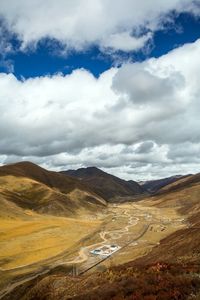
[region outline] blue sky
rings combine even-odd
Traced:
[[[67,74],[71,73],[73,69],[84,68],[90,71],[97,77],[103,72],[111,67],[122,63],[127,60],[138,61],[144,60],[150,57],[158,57],[169,52],[173,49],[185,44],[193,42],[200,37],[200,17],[195,17],[189,13],[183,13],[177,14],[172,12],[170,14],[171,20],[165,24],[163,29],[154,32],[154,35],[148,50],[144,49],[140,49],[139,51],[132,51],[125,53],[122,51],[118,51],[114,55],[109,53],[102,53],[98,46],[93,46],[93,45],[84,51],[79,51],[71,50],[66,53],[61,53],[63,46],[58,40],[45,38],[40,41],[35,49],[29,49],[25,51],[20,51],[19,49],[21,42],[19,38],[11,36],[10,42],[16,50],[12,53],[6,54],[6,58],[13,66],[13,72],[18,78],[22,77],[26,78],[39,76],[50,75],[60,72]],[[9,72],[11,69],[6,66],[0,66],[0,72]]]
[[[200,67],[200,0],[148,0],[117,0],[59,0],[59,4],[53,0],[19,0],[14,2],[10,0],[1,0],[0,11],[0,164],[10,163],[22,160],[30,160],[47,168],[56,170],[73,169],[86,166],[96,166],[123,178],[141,180],[164,177],[172,175],[199,172],[200,162],[200,134],[199,107],[200,91],[199,87]]]
[[[132,51],[125,53],[122,51],[117,51],[115,55],[107,53],[102,53],[98,46],[91,45],[87,50],[78,52],[73,50],[66,53],[61,53],[63,46],[58,40],[45,38],[40,41],[35,49],[29,49],[25,51],[19,51],[20,43],[21,43],[20,39],[11,35],[11,39],[10,41],[16,50],[12,53],[6,54],[6,58],[13,66],[13,72],[18,78],[22,77],[26,78],[54,74],[58,72],[65,74],[71,73],[73,69],[84,68],[92,72],[97,77],[103,72],[111,67],[122,63],[127,60],[138,61],[144,60],[150,57],[158,57],[169,52],[173,49],[185,44],[193,42],[199,38],[200,34],[200,17],[195,17],[189,13],[182,13],[178,14],[174,13],[170,13],[171,18],[170,22],[165,23],[163,28],[154,32],[154,35],[148,50],[141,49],[138,51]],[[11,70],[5,66],[0,66],[0,72],[8,72]]]

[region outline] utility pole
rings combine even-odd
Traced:
[[[76,264],[73,264],[72,271],[72,276],[74,277],[78,275],[78,271],[77,266]]]

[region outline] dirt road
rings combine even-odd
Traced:
[[[139,219],[138,217],[135,217],[130,214],[131,213],[127,211],[129,210],[127,209],[123,211],[124,216],[127,216],[128,219],[127,224],[125,227],[119,230],[103,231],[100,232],[99,235],[102,240],[102,242],[94,243],[88,246],[84,247],[81,248],[78,254],[78,256],[71,260],[63,264],[75,264],[82,263],[88,260],[90,255],[90,250],[96,248],[94,247],[99,247],[107,243],[113,243],[113,240],[117,240],[121,238],[121,237],[129,232],[129,228],[132,226],[134,226],[138,223]]]

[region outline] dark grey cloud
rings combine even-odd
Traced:
[[[184,88],[185,84],[184,77],[178,72],[173,72],[167,76],[162,76],[158,73],[154,73],[153,69],[148,69],[149,66],[145,62],[143,63],[127,64],[121,69],[115,77],[113,81],[113,88],[118,92],[125,95],[131,101],[136,105],[151,105],[149,106],[158,105],[170,105],[172,101],[176,98],[176,94],[179,90]]]
[[[136,153],[148,153],[153,150],[154,144],[152,141],[147,141],[142,143],[141,143],[137,149],[136,147]]]

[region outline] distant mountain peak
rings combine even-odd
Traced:
[[[112,199],[113,202],[118,198],[134,197],[133,198],[144,193],[145,191],[138,183],[132,180],[128,181],[121,179],[113,175],[107,173],[102,170],[95,167],[85,167],[87,168],[82,168],[75,170],[71,170],[63,171],[60,173],[67,175],[78,178],[92,190],[103,198],[109,201]]]

